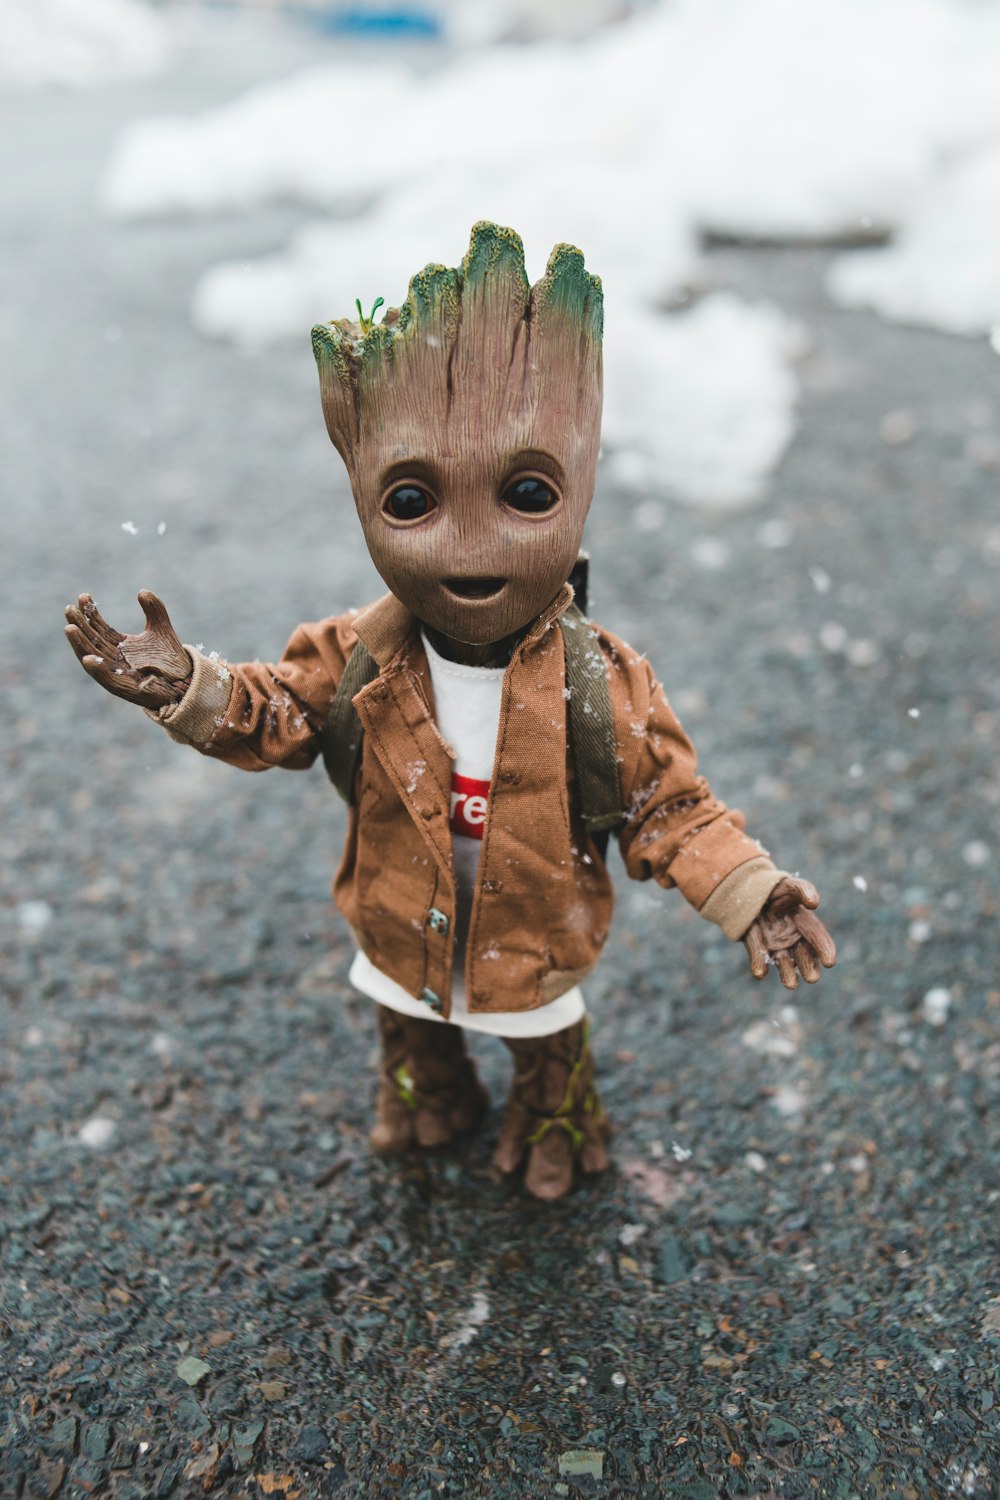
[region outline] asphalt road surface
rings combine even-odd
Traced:
[[[589,994],[604,1101],[617,1126],[613,1170],[554,1207],[533,1203],[489,1165],[510,1064],[501,1045],[475,1044],[495,1104],[483,1135],[454,1153],[388,1164],[369,1155],[374,1017],[346,986],[349,940],[327,897],[345,820],[322,775],[250,777],[198,759],[85,679],[62,639],[62,607],[85,588],[127,629],[140,586],[163,593],[182,635],[236,659],[276,656],[293,627],[379,593],[321,417],[308,341],[254,358],[199,340],[186,317],[190,286],[207,263],[276,246],[306,213],[289,205],[233,219],[113,226],[95,213],[93,187],[118,125],[142,110],[200,107],[305,54],[289,42],[286,55],[197,58],[144,87],[2,99],[0,458],[3,469],[0,1100],[0,1492],[4,1496],[381,1496],[908,1497],[999,1492],[1000,985],[996,894],[1000,846],[1000,363],[988,348],[836,311],[823,297],[824,251],[720,248],[712,254],[719,285],[775,298],[808,326],[800,434],[761,506],[728,519],[599,488],[590,528],[595,616],[651,655],[715,785],[782,863],[818,882],[841,962],[806,994],[751,982],[742,953],[669,894],[619,878],[618,926]]]

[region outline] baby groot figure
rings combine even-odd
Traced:
[[[520,240],[512,231],[480,223],[460,269],[431,266],[413,277],[405,303],[375,322],[342,320],[313,330],[327,430],[346,465],[369,552],[390,592],[364,610],[297,627],[279,664],[229,665],[182,645],[160,600],[144,591],[145,631],[124,636],[105,623],[88,594],[67,610],[67,635],[85,670],[111,693],[143,706],[175,739],[242,769],[307,768],[320,754],[350,807],[348,837],[333,893],[358,945],[350,980],[375,1002],[383,1059],[372,1144],[380,1152],[442,1145],[480,1126],[487,1102],[463,1043],[466,1029],[498,1034],[514,1055],[514,1078],[494,1160],[506,1174],[525,1162],[525,1185],[538,1198],[557,1199],[571,1187],[576,1162],[587,1173],[606,1167],[609,1125],[596,1092],[581,982],[595,965],[608,934],[613,896],[604,857],[608,831],[615,830],[629,876],[672,887],[746,950],[756,979],[774,964],[785,986],[815,981],[836,955],[811,884],[779,871],[697,773],[695,755],[644,658],[579,612],[570,584],[595,483],[602,390],[602,294],[576,249],[558,245],[540,282],[529,287]]]

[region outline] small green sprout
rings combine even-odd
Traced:
[[[375,314],[380,307],[384,305],[385,298],[379,296],[373,304],[369,317],[366,320],[361,304],[360,299],[356,299],[356,305],[358,312],[362,333],[367,334],[374,324]]]

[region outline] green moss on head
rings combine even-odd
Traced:
[[[511,229],[484,220],[474,225],[460,268],[431,263],[411,278],[406,299],[398,309],[387,309],[383,320],[343,318],[313,328],[313,346],[320,373],[324,410],[331,437],[345,456],[354,450],[367,410],[381,410],[390,386],[398,393],[411,386],[427,409],[440,398],[443,420],[450,420],[456,392],[492,389],[494,402],[513,400],[504,390],[560,379],[571,369],[573,389],[582,390],[593,381],[599,410],[601,340],[603,324],[601,281],[586,271],[581,252],[568,244],[554,247],[541,281],[529,287],[521,238]]]
[[[574,246],[563,243],[554,247],[549,258],[544,276],[532,289],[532,301],[537,308],[544,308],[547,316],[557,315],[580,325],[581,330],[597,342],[601,342],[603,331],[603,293],[601,279],[586,270],[582,252]]]
[[[387,353],[391,353],[394,337],[398,330],[399,310],[392,309],[379,324],[345,318],[314,326],[312,330],[313,352],[321,373],[333,373],[349,383],[357,380],[360,371],[374,368]]]
[[[311,335],[314,355],[321,372],[335,373],[345,380],[350,380],[353,376],[351,353],[355,341],[354,326],[347,319],[313,326]]]
[[[415,329],[452,335],[459,325],[462,293],[461,270],[431,263],[411,278],[406,299],[401,309],[400,333],[404,334]]]
[[[469,246],[459,269],[431,263],[411,278],[407,298],[399,309],[388,309],[381,323],[343,318],[313,328],[313,345],[317,360],[346,374],[349,369],[357,372],[381,361],[393,341],[416,329],[446,339],[454,338],[460,325],[463,299],[471,294],[488,307],[491,288],[518,286],[537,312],[548,318],[561,317],[580,326],[580,330],[599,343],[604,328],[601,280],[586,270],[582,253],[568,243],[553,248],[543,278],[529,289],[522,239],[514,230],[482,220],[472,227]]]
[[[463,259],[461,273],[464,285],[469,286],[495,276],[503,276],[520,282],[526,295],[528,291],[528,280],[525,267],[523,243],[519,235],[511,229],[502,227],[487,221],[479,221],[472,228],[469,247]]]

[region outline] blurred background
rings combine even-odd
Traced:
[[[106,0],[0,0],[0,653],[5,709],[0,806],[0,1252],[0,1332],[17,1378],[0,1373],[2,1493],[152,1495],[250,1491],[366,1495],[594,1493],[599,1472],[624,1495],[988,1494],[999,1475],[995,1223],[1000,1150],[1000,1020],[996,874],[1000,840],[1000,0],[480,0],[222,5]],[[784,866],[817,882],[841,958],[814,993],[751,986],[741,953],[668,893],[619,880],[619,917],[607,957],[588,987],[603,1094],[617,1126],[615,1171],[545,1216],[491,1174],[488,1133],[461,1157],[385,1165],[367,1154],[373,1018],[345,983],[351,946],[328,901],[344,816],[321,776],[249,778],[187,754],[84,678],[61,636],[63,606],[87,589],[120,629],[138,628],[137,589],[161,593],[183,638],[234,659],[276,659],[295,624],[361,604],[380,593],[321,414],[308,333],[314,322],[400,299],[426,261],[456,264],[481,217],[517,228],[536,277],[556,241],[577,242],[606,287],[606,402],[602,460],[588,532],[594,617],[650,655],[713,783]],[[496,1103],[508,1086],[502,1048],[479,1057]],[[176,1371],[188,1353],[211,1367],[190,1383]]]
[[[155,226],[201,239],[206,247],[184,308],[198,332],[254,351],[295,338],[316,318],[403,297],[410,273],[431,259],[457,263],[473,220],[485,216],[519,227],[535,275],[558,239],[581,244],[605,281],[608,305],[607,472],[626,487],[706,506],[734,506],[758,497],[796,430],[797,374],[809,333],[791,306],[734,296],[709,251],[720,244],[831,245],[824,294],[839,307],[872,308],[880,317],[975,338],[990,337],[998,319],[1000,106],[996,80],[1000,19],[994,0],[755,0],[663,0],[452,0],[452,4],[202,3],[143,4],[138,0],[4,0],[0,12],[0,75],[21,90],[88,89],[92,114],[118,106],[94,183],[93,207],[140,251]],[[229,221],[232,251],[213,260],[205,231]],[[251,225],[282,210],[285,228],[262,239]]]

